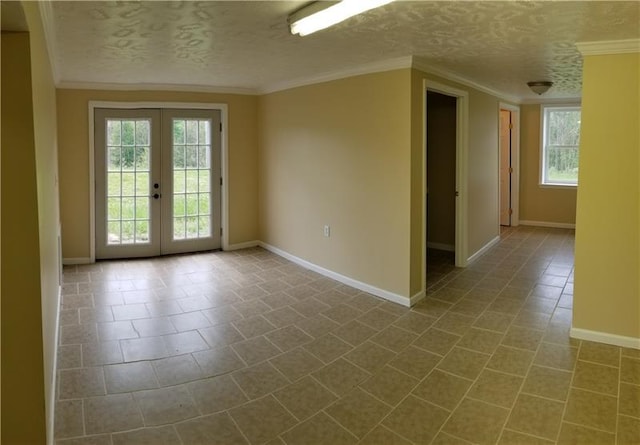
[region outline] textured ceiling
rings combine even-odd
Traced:
[[[580,95],[581,75],[581,58],[575,46],[576,42],[640,38],[640,2],[587,1],[583,2],[398,1],[351,19],[336,26],[307,37],[292,36],[288,31],[287,16],[307,2],[295,1],[115,2],[56,2],[50,2],[56,66],[60,82],[191,85],[264,91],[286,83],[387,60],[412,56],[423,66],[452,73],[504,94],[525,99],[535,97],[525,85],[526,81],[548,79],[556,83],[547,97],[576,97]]]

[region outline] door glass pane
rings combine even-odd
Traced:
[[[214,205],[211,201],[211,121],[207,119],[182,118],[173,120],[173,180],[173,240],[179,240],[203,238],[211,237],[211,209]]]
[[[107,197],[107,245],[134,244],[148,244],[150,240],[149,220],[150,216],[150,161],[151,123],[149,119],[107,119],[107,166],[106,185]]]

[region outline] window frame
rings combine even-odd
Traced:
[[[545,181],[546,176],[547,142],[547,129],[548,113],[553,110],[572,111],[581,111],[581,103],[563,103],[559,104],[542,104],[540,110],[540,146],[539,179],[539,186],[542,188],[578,188],[578,179],[575,183],[571,182],[553,182]],[[580,143],[577,147],[579,154]]]

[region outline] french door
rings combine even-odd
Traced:
[[[96,220],[96,259],[157,256],[165,254],[217,249],[221,244],[220,229],[221,225],[220,110],[146,109],[105,109],[95,109],[94,118],[95,140]]]

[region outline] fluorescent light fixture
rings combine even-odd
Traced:
[[[379,7],[392,2],[394,0],[343,0],[327,7],[325,1],[317,1],[307,6],[296,12],[289,17],[290,30],[292,34],[297,34],[301,36],[305,36],[317,31],[321,30],[341,22],[351,17],[372,9]]]

